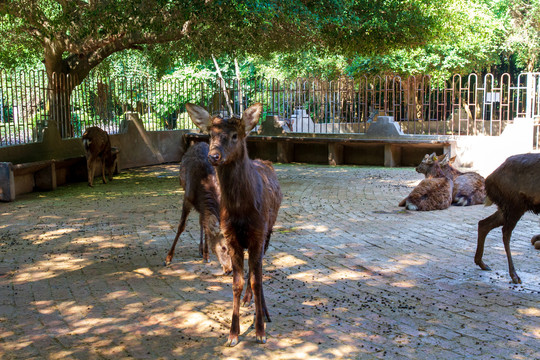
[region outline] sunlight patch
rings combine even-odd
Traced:
[[[518,309],[518,312],[521,314],[528,316],[540,317],[540,309],[538,308],[529,308],[525,309]]]
[[[273,258],[272,264],[276,266],[283,267],[289,267],[294,266],[303,265],[307,264],[307,262],[289,254],[282,254]]]
[[[55,277],[64,272],[78,270],[91,264],[91,261],[84,259],[76,259],[67,254],[60,254],[51,257],[50,259],[36,262],[25,267],[20,270],[20,274],[14,276],[13,283],[20,284],[28,282],[34,282]]]
[[[395,282],[391,283],[392,286],[402,288],[412,288],[416,286],[413,281],[398,281],[400,282]]]
[[[134,272],[148,277],[153,275],[154,273],[153,271],[148,268],[141,268],[134,270]]]

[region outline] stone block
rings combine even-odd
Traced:
[[[396,137],[404,135],[399,124],[395,122],[392,116],[379,116],[376,121],[372,122],[369,127],[366,133],[366,136],[374,138],[387,138]]]
[[[12,164],[9,162],[0,162],[0,201],[14,201],[16,193],[15,192],[15,185],[14,176],[12,168]]]

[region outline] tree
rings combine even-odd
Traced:
[[[55,109],[64,136],[70,136],[69,111],[65,108],[74,87],[84,80],[90,71],[112,54],[129,49],[133,49],[151,52],[155,61],[167,65],[177,56],[185,59],[206,58],[211,54],[270,54],[274,52],[292,52],[307,46],[347,54],[385,52],[400,46],[419,46],[436,36],[444,8],[438,0],[354,0],[350,1],[332,0],[311,1],[307,0],[249,0],[245,1],[229,0],[87,0],[0,0],[0,36],[4,45],[0,46],[0,61],[8,59],[22,47],[30,57],[37,53],[43,60],[52,91],[50,108]],[[58,81],[64,76],[69,76],[72,81]]]
[[[525,68],[529,72],[534,71],[538,66],[538,54],[540,51],[540,0],[508,0],[508,15],[510,22],[510,35],[506,43],[509,52],[515,54],[518,65]]]
[[[469,0],[455,0],[449,6],[450,15],[443,25],[444,29],[443,36],[434,39],[424,46],[411,49],[407,48],[398,49],[387,54],[372,56],[360,56],[353,58],[346,71],[350,76],[361,75],[368,73],[377,74],[391,73],[406,76],[428,74],[436,81],[440,82],[448,80],[453,74],[468,74],[472,72],[480,73],[493,68],[502,62],[501,56],[504,52],[504,46],[507,36],[504,5],[501,8],[501,1]]]

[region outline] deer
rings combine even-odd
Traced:
[[[171,263],[178,239],[185,229],[187,217],[193,208],[199,213],[200,236],[199,253],[204,262],[209,262],[209,245],[221,264],[224,276],[232,271],[231,259],[226,241],[220,230],[220,193],[215,170],[208,160],[209,147],[207,143],[201,142],[193,145],[185,152],[182,158],[179,171],[180,184],[184,191],[184,195],[181,216],[175,238],[165,260],[166,267]]]
[[[89,187],[93,187],[94,171],[95,163],[99,160],[101,167],[101,172],[103,183],[106,184],[105,172],[107,170],[109,181],[112,181],[113,177],[112,177],[117,156],[117,152],[112,151],[110,140],[107,132],[97,127],[88,127],[82,137],[83,146],[84,146],[87,163],[88,183]]]
[[[416,167],[416,171],[425,175],[426,178],[439,176],[438,171],[433,169],[433,163],[437,160],[443,173],[451,177],[454,183],[452,204],[459,206],[468,206],[472,205],[483,204],[486,196],[485,187],[485,180],[482,176],[475,172],[462,172],[452,166],[455,157],[450,159],[445,155],[437,156],[434,152],[430,155],[426,154],[421,163]]]
[[[520,284],[521,280],[515,270],[510,249],[510,242],[512,231],[525,212],[530,211],[536,214],[540,214],[540,189],[537,182],[540,177],[540,154],[519,154],[508,158],[486,178],[485,183],[487,196],[486,205],[496,204],[498,208],[496,212],[484,219],[478,222],[478,229],[477,246],[474,261],[482,270],[492,270],[482,260],[486,236],[492,229],[502,226],[502,238],[508,263],[509,273],[513,283]],[[534,235],[531,240],[536,249],[540,235]]]
[[[454,185],[451,176],[444,173],[441,168],[437,160],[435,160],[432,166],[433,177],[423,179],[411,192],[408,196],[399,203],[400,207],[406,207],[406,209],[414,211],[423,211],[442,210],[451,206],[453,189]]]
[[[210,134],[209,159],[216,171],[221,193],[220,211],[221,217],[221,229],[227,240],[232,261],[233,275],[233,314],[228,339],[225,345],[232,347],[238,344],[240,331],[239,318],[240,300],[244,285],[244,248],[248,253],[249,277],[243,304],[249,303],[254,295],[256,341],[262,344],[266,343],[265,325],[263,317],[271,323],[264,296],[262,278],[263,257],[266,252],[282,199],[280,185],[271,162],[260,160],[251,160],[248,155],[246,141],[248,134],[257,124],[262,112],[262,103],[256,103],[247,108],[240,117],[233,114],[228,120],[218,116],[211,116],[204,107],[187,103],[186,107],[191,120],[204,133]]]

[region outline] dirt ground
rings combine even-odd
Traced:
[[[476,206],[431,212],[408,212],[396,206],[422,177],[411,168],[336,167],[301,165],[275,165],[285,197],[264,263],[265,294],[272,321],[266,324],[268,343],[256,344],[253,326],[253,305],[241,309],[241,342],[234,348],[225,347],[232,310],[232,277],[223,275],[214,256],[210,264],[203,264],[198,254],[198,216],[192,213],[185,232],[181,237],[171,266],[162,265],[176,232],[183,193],[179,188],[177,163],[123,171],[112,183],[105,185],[97,178],[93,189],[82,182],[62,187],[53,192],[26,194],[12,203],[0,203],[0,359],[354,359],[387,358],[436,359],[467,358],[540,359],[540,252],[531,247],[530,236],[540,233],[539,218],[527,213],[516,227],[511,244],[514,262],[524,284],[511,285],[499,228],[487,237],[484,259],[493,271],[481,271],[474,263],[477,222],[495,211],[495,207]]]

